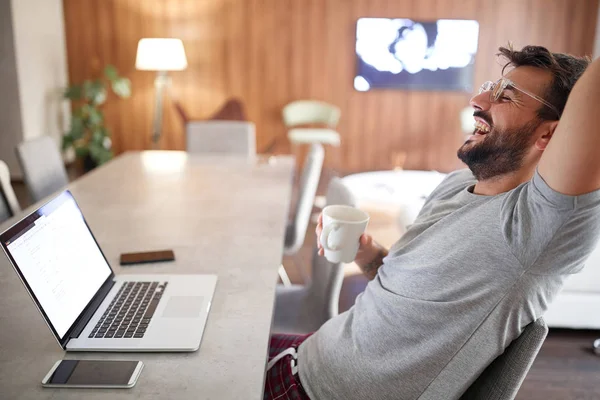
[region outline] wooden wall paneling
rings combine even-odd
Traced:
[[[448,97],[448,101],[444,103],[441,126],[450,128],[445,131],[440,131],[439,138],[440,142],[438,148],[440,152],[439,159],[435,165],[435,169],[441,169],[448,168],[452,169],[461,167],[461,163],[456,156],[457,149],[464,143],[465,136],[462,130],[460,115],[463,109],[469,106],[470,99],[477,91],[481,82],[475,72],[472,83],[474,92],[468,93],[461,92],[453,93]],[[479,21],[480,31],[478,44],[478,48],[481,48],[481,25],[486,24],[491,24],[493,20],[488,21],[482,19],[483,15],[477,12],[481,3],[468,0],[462,0],[459,2],[454,1],[454,7],[448,10],[450,17],[458,19],[473,19]],[[484,55],[487,59],[491,58],[489,54]],[[444,12],[438,10],[439,15]]]
[[[119,118],[124,122],[124,131],[120,133],[123,138],[123,146],[119,151],[134,150],[141,150],[150,148],[152,131],[152,119],[154,115],[154,102],[155,98],[154,83],[155,73],[150,71],[136,71],[135,62],[137,50],[137,44],[140,39],[151,35],[160,38],[160,32],[153,33],[153,16],[151,12],[152,2],[146,3],[148,9],[143,9],[144,4],[129,0],[118,1],[113,0],[118,6],[115,16],[119,14],[124,14],[117,29],[120,37],[119,45],[122,49],[123,55],[118,66],[119,71],[131,80],[132,88],[132,96],[124,102],[125,106]]]
[[[116,55],[115,51],[116,43],[114,32],[114,21],[111,17],[111,7],[102,7],[96,2],[94,8],[97,15],[98,30],[95,36],[95,46],[98,50],[99,62],[103,59],[106,64],[115,64],[116,59]],[[115,126],[108,130],[112,132],[119,129],[118,125],[119,105],[119,98],[113,94],[109,87],[107,93],[107,100],[103,107],[103,111],[106,121],[112,121]],[[103,73],[104,65],[98,65],[98,77],[102,77]],[[111,142],[115,137],[119,138],[119,135],[112,135]]]
[[[356,66],[356,59],[352,56],[351,61],[347,60],[340,52],[340,48],[350,46],[349,54],[353,55],[355,46],[355,24],[351,23],[345,25],[339,24],[340,20],[349,20],[350,11],[346,0],[327,0],[326,18],[325,23],[327,30],[327,61],[328,71],[325,77],[328,89],[327,93],[329,101],[341,109],[341,116],[337,129],[341,139],[341,146],[337,148],[328,147],[326,151],[327,165],[338,167],[344,165],[348,162],[345,158],[348,144],[351,140],[351,131],[349,123],[349,95],[353,84],[350,80],[344,85],[339,84],[340,79],[352,79]]]
[[[597,21],[599,13],[597,11],[600,6],[594,2],[586,2],[587,6],[585,10],[581,11],[586,15],[586,19],[583,27],[581,27],[582,31],[586,33],[583,34],[584,39],[580,45],[580,52],[589,52],[590,57],[593,57],[594,40],[592,39],[592,47],[588,49],[586,45],[589,39],[590,38],[596,38],[596,29],[600,29],[600,21]]]
[[[294,20],[294,15],[290,10],[290,6],[289,2],[282,2],[277,0],[273,0],[273,11],[272,15],[273,23],[272,29],[269,34],[273,41],[273,46],[271,50],[273,54],[271,66],[269,74],[274,78],[269,86],[270,92],[273,93],[272,100],[269,110],[271,123],[269,128],[270,132],[270,143],[275,143],[278,147],[277,152],[290,152],[290,147],[287,138],[287,130],[283,122],[282,115],[282,111],[284,106],[294,99],[290,97],[292,86],[292,75],[291,60],[293,59],[295,50],[294,46],[292,25]]]
[[[554,23],[550,31],[552,34],[552,40],[551,45],[555,47],[556,51],[563,52],[567,51],[569,42],[569,26],[572,22],[568,20],[568,10],[572,5],[572,1],[568,0],[557,0],[554,9]]]
[[[279,112],[278,90],[277,86],[282,80],[280,76],[280,67],[283,60],[281,56],[283,48],[279,42],[277,20],[277,13],[276,2],[272,0],[267,0],[264,5],[262,26],[264,30],[263,34],[264,58],[264,78],[260,85],[261,91],[261,96],[260,101],[262,105],[262,112],[261,119],[266,121],[259,136],[263,138],[263,143],[258,147],[259,151],[265,148],[277,138],[278,134],[282,136],[283,132],[278,129],[276,123]],[[269,96],[262,96],[268,90]]]
[[[109,1],[104,8],[104,19],[107,14],[112,21],[111,34],[111,48],[106,50],[111,54],[111,58],[110,62],[116,67],[119,73],[131,79],[130,67],[123,71],[122,67],[127,64],[128,54],[124,51],[126,50],[122,43],[122,30],[124,18],[126,18],[127,14],[119,11],[120,6],[113,1]],[[126,148],[125,133],[129,131],[132,123],[131,119],[121,118],[120,116],[126,109],[129,105],[129,99],[123,102],[115,102],[111,97],[104,106],[107,110],[105,116],[107,125],[111,132],[111,138],[113,149],[117,153]],[[132,94],[135,92],[132,80]]]
[[[357,116],[365,117],[364,110],[366,103],[361,101],[360,96],[364,93],[358,93],[353,89],[351,80],[354,76],[356,69],[352,69],[349,75],[336,78],[338,87],[350,85],[346,87],[348,99],[345,123],[346,127],[346,135],[347,139],[342,144],[342,150],[344,154],[344,164],[346,168],[352,171],[359,170],[364,161],[364,156],[362,152],[364,133],[363,119]],[[363,16],[363,12],[360,8],[361,4],[358,0],[353,0],[348,6],[349,13],[347,16],[348,26],[346,30],[348,36],[340,42],[341,48],[339,54],[342,58],[351,57],[355,64],[355,46],[356,22],[359,17]],[[340,79],[344,79],[343,83]]]
[[[193,49],[196,49],[198,45],[194,40],[200,36],[198,32],[200,24],[195,23],[195,18],[194,14],[196,7],[192,1],[185,2],[171,2],[174,8],[170,11],[175,14],[175,21],[170,27],[169,36],[182,39],[186,51],[186,55],[188,62],[188,69],[171,74],[172,82],[168,97],[171,103],[178,101],[190,118],[192,118],[204,111],[195,101],[196,88],[202,84],[194,82],[196,74],[189,72],[194,68],[189,65],[196,65]],[[175,149],[182,150],[186,149],[186,143],[185,124],[181,117],[175,113],[174,105],[172,105],[170,110],[166,109],[166,113],[170,113],[175,122],[173,128],[180,138]]]
[[[428,165],[427,156],[429,151],[434,151],[434,148],[428,148],[429,136],[433,133],[429,132],[428,121],[434,118],[427,118],[433,113],[439,112],[431,107],[432,91],[415,91],[413,100],[418,106],[418,112],[409,117],[415,119],[415,130],[410,133],[415,138],[413,147],[410,152],[416,165]],[[434,0],[429,2],[417,2],[414,7],[413,11],[414,19],[421,20],[429,20],[435,14],[433,8],[435,4]]]
[[[362,126],[362,132],[360,136],[360,158],[361,162],[357,168],[363,169],[365,165],[374,165],[377,163],[376,159],[379,155],[374,151],[376,142],[381,139],[380,123],[381,119],[380,110],[380,100],[385,91],[379,93],[371,91],[362,93],[353,90],[353,96],[355,96],[357,102],[364,102],[364,107],[361,107],[360,115],[361,115],[360,121]],[[362,16],[372,16],[383,15],[382,11],[379,7],[379,0],[357,0],[358,12],[356,16],[356,20]],[[352,77],[347,81],[352,85]],[[350,56],[354,55],[350,52]],[[359,14],[364,13],[364,15]]]
[[[293,100],[311,98],[328,101],[341,107],[342,115],[338,129],[342,137],[341,148],[327,148],[326,164],[343,172],[391,168],[391,152],[407,151],[406,168],[450,170],[459,166],[454,153],[462,140],[458,112],[468,104],[469,93],[376,90],[362,94],[353,89],[353,79],[356,71],[355,28],[358,17],[407,17],[415,19],[472,18],[480,22],[479,50],[476,60],[474,85],[499,76],[500,67],[494,54],[511,39],[517,47],[527,44],[542,44],[553,50],[575,54],[591,53],[594,37],[598,0],[480,0],[408,0],[404,1],[384,0],[166,0],[64,0],[65,20],[70,81],[77,82],[98,75],[106,64],[111,63],[132,80],[133,92],[131,99],[120,100],[111,96],[104,108],[116,152],[149,148],[154,102],[154,72],[136,71],[134,65],[138,39],[145,37],[180,37],[184,42],[189,64],[187,71],[169,73],[172,79],[170,95],[179,100],[193,118],[202,118],[212,114],[229,96],[242,98],[251,121],[256,122],[258,150],[263,150],[275,137],[282,138],[283,151],[289,151],[281,118],[281,107]],[[165,101],[162,149],[181,149],[185,147],[183,127],[173,109],[172,99],[167,95]]]
[[[450,109],[455,101],[455,93],[433,91],[431,94],[431,102],[427,107],[437,116],[434,118],[426,118],[429,122],[426,128],[428,133],[427,137],[428,141],[424,151],[428,165],[435,169],[441,164],[448,149],[444,148],[443,145],[449,136],[455,136],[460,127],[456,123],[456,118],[449,118],[446,116],[449,107]],[[452,3],[452,7],[448,7],[449,3],[442,0],[436,0],[434,8],[434,16],[428,17],[431,19],[438,15],[446,15],[452,18],[458,17],[455,13],[457,4]],[[428,151],[425,149],[433,149]]]
[[[379,98],[377,114],[378,121],[377,136],[376,140],[374,140],[372,152],[374,156],[372,165],[378,170],[392,168],[391,155],[398,146],[397,141],[397,135],[393,129],[394,123],[399,120],[398,112],[394,114],[394,100],[392,91],[384,91]],[[388,0],[381,0],[376,3],[378,7],[372,12],[378,15],[391,15],[393,4]],[[394,117],[386,118],[385,115],[394,115]]]
[[[588,18],[587,11],[588,13],[588,4],[585,2],[578,2],[573,6],[571,7],[572,19],[569,19],[569,24],[580,27],[580,29],[570,29],[570,43],[569,48],[573,47],[577,47],[580,52],[585,50],[581,48],[581,44],[585,42],[585,34],[588,33],[589,34],[587,29],[585,29]],[[594,32],[591,32],[590,36],[594,38]]]
[[[382,117],[387,123],[386,125],[387,135],[383,137],[380,145],[381,165],[380,169],[390,169],[395,167],[394,153],[404,153],[406,157],[404,161],[403,167],[406,167],[409,161],[412,138],[411,132],[411,116],[415,111],[411,109],[409,101],[410,92],[389,90],[385,92],[384,108],[382,111]],[[399,3],[393,0],[388,0],[387,5],[387,11],[385,15],[394,18],[399,18],[413,15],[414,2],[405,2]]]
[[[177,72],[169,72],[171,84],[164,94],[163,103],[163,121],[161,135],[160,148],[179,149],[179,143],[183,133],[178,128],[177,120],[178,118],[173,105],[173,93],[177,86],[177,81],[181,78],[181,74]],[[178,19],[176,8],[178,4],[174,2],[165,2],[158,0],[154,3],[155,29],[159,32],[161,37],[172,37],[171,30],[176,26]]]
[[[588,38],[595,38],[596,30],[597,26],[600,26],[597,22],[599,5],[592,2],[585,2],[585,5],[578,4],[577,9],[577,15],[584,17],[579,29],[581,35],[577,40],[579,53],[583,53],[588,52],[591,57],[592,55],[594,42],[592,39],[592,49],[588,49],[586,45],[588,41]]]

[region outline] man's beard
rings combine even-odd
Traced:
[[[477,143],[467,142],[460,147],[457,153],[459,159],[465,163],[478,181],[487,180],[514,172],[518,170],[522,167],[524,159],[530,147],[535,129],[540,125],[541,121],[536,119],[518,128],[503,130],[498,130],[494,128],[488,133]]]

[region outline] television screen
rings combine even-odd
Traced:
[[[436,21],[424,22],[407,19],[361,18],[357,21],[356,44],[356,51],[358,62],[357,73],[354,82],[355,90],[366,91],[376,88],[392,88],[418,90],[434,90],[473,91],[474,61],[477,50],[479,25],[477,21],[441,19]]]

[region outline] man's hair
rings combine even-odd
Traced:
[[[519,51],[513,49],[512,44],[509,43],[508,47],[500,47],[497,55],[503,57],[506,61],[502,71],[502,75],[508,66],[520,67],[521,66],[531,66],[551,72],[553,77],[552,82],[541,97],[557,108],[561,117],[569,95],[575,83],[580,77],[592,60],[588,57],[576,57],[571,55],[560,53],[553,53],[544,47],[540,46],[525,46]],[[538,111],[538,117],[545,120],[553,120],[557,119],[556,113],[552,111],[549,107],[542,105]]]

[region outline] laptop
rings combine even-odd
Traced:
[[[196,351],[200,346],[217,281],[216,275],[115,275],[93,235],[82,213],[70,191],[65,191],[27,216],[0,235],[1,246],[58,342],[67,351],[174,352]]]

